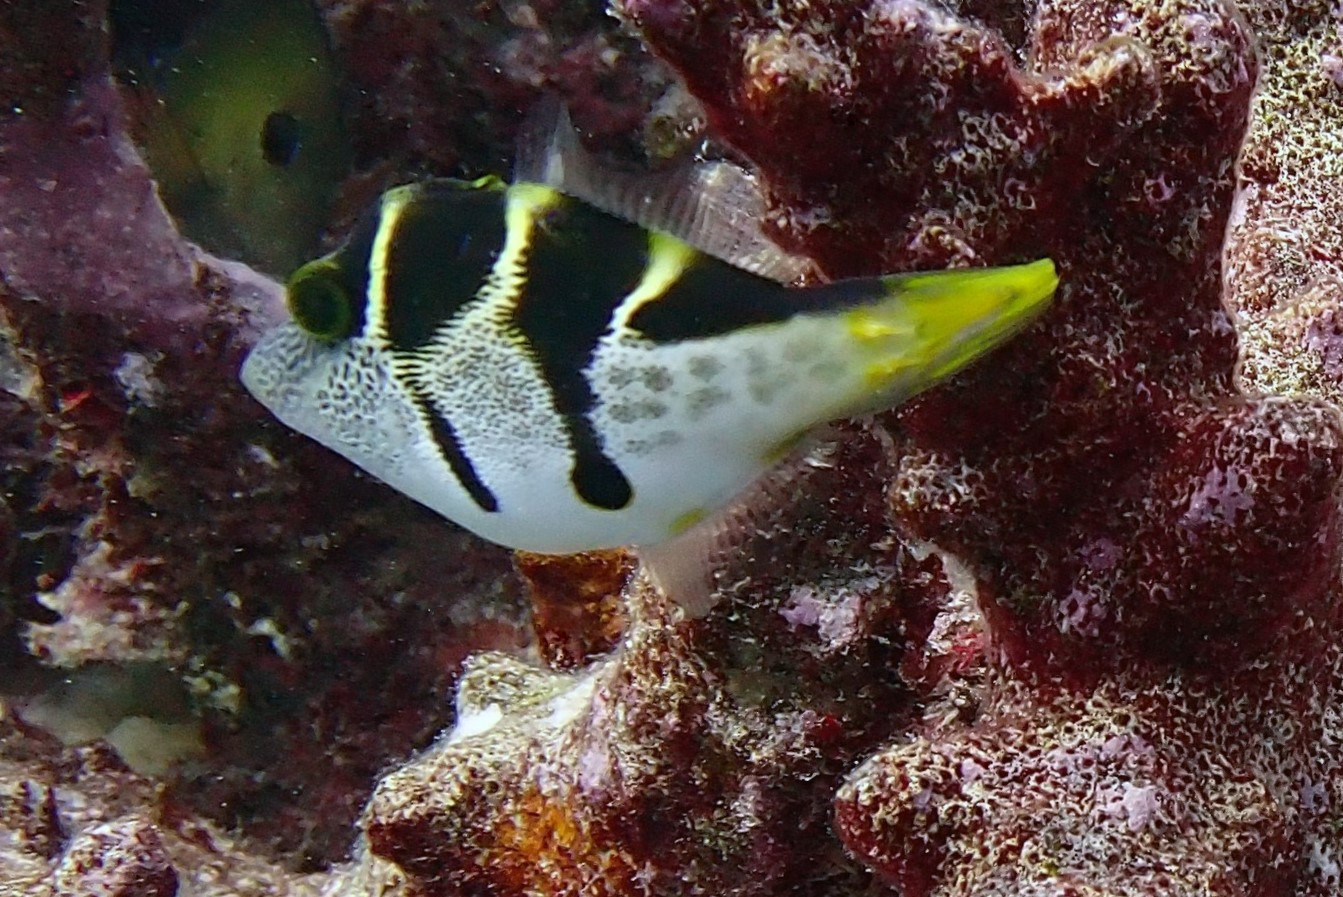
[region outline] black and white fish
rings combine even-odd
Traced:
[[[791,289],[773,278],[796,274],[802,262],[770,247],[745,202],[749,178],[720,162],[670,185],[665,178],[644,189],[628,176],[600,174],[569,142],[568,149],[551,147],[516,182],[435,180],[390,189],[337,251],[300,267],[288,283],[292,321],[267,335],[248,357],[241,374],[246,387],[283,422],[330,447],[389,484],[477,534],[502,545],[546,554],[665,542],[725,505],[821,423],[900,403],[967,365],[1023,327],[1047,306],[1058,280],[1048,259],[1014,267],[889,275]]]

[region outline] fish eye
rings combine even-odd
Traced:
[[[287,287],[287,301],[290,312],[298,326],[314,337],[325,340],[339,340],[353,335],[353,310],[351,298],[329,265],[320,264],[303,266],[291,278]]]
[[[283,168],[289,166],[297,157],[301,144],[301,127],[298,119],[288,112],[278,111],[269,114],[263,123],[260,138],[263,157],[271,165]]]

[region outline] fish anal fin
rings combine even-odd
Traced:
[[[641,569],[657,591],[683,610],[688,618],[697,619],[705,618],[717,603],[716,587],[713,566],[713,534],[699,531],[699,525],[655,546],[640,547],[637,552]]]

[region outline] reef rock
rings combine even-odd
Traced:
[[[462,659],[471,649],[516,649],[530,640],[508,554],[448,529],[428,513],[349,473],[339,462],[270,422],[237,382],[237,364],[259,331],[284,315],[279,285],[181,239],[129,134],[131,107],[110,72],[106,9],[98,3],[0,5],[0,36],[24,34],[22,58],[5,68],[6,104],[0,115],[0,441],[0,577],[0,689],[20,702],[90,664],[153,664],[177,681],[180,701],[196,707],[207,757],[174,781],[183,802],[225,825],[246,827],[267,850],[305,867],[324,866],[348,853],[354,821],[386,760],[425,745],[451,718],[450,696]],[[74,63],[65,58],[69,47],[87,48]]]
[[[714,121],[760,166],[773,192],[779,234],[835,272],[1050,254],[1062,265],[1064,286],[1056,308],[1041,325],[947,387],[888,417],[899,462],[890,493],[898,535],[951,552],[972,576],[987,635],[980,714],[971,723],[920,726],[852,772],[836,799],[836,828],[849,849],[909,895],[1064,893],[1127,894],[1322,894],[1337,886],[1333,761],[1327,759],[1338,683],[1338,488],[1343,459],[1337,410],[1303,400],[1245,396],[1233,382],[1237,343],[1222,293],[1254,260],[1222,253],[1257,67],[1247,24],[1225,3],[1042,3],[1033,18],[969,8],[977,23],[919,3],[874,3],[860,16],[848,5],[783,5],[781,26],[752,4],[683,5],[629,0],[623,5],[655,48],[686,73]],[[1258,102],[1261,118],[1309,143],[1316,124],[1267,115],[1281,89]],[[1270,85],[1291,82],[1305,53],[1270,52]],[[1255,129],[1246,152],[1276,144]],[[1250,229],[1251,208],[1243,192],[1241,228]],[[1329,189],[1317,179],[1297,195]]]
[[[132,772],[103,744],[69,749],[17,720],[7,706],[0,706],[0,849],[0,893],[8,897],[174,897],[179,893],[208,897],[316,897],[329,882],[329,875],[295,873],[262,858],[263,850],[209,823],[163,792],[155,782]]]
[[[850,855],[907,897],[1006,894],[1325,894],[1337,887],[1334,743],[1338,678],[1338,505],[1343,436],[1335,407],[1302,399],[1248,394],[1236,386],[1237,335],[1223,300],[1225,280],[1248,262],[1222,254],[1259,65],[1245,20],[1222,2],[1044,2],[1032,16],[1011,6],[948,10],[919,2],[779,3],[624,0],[618,7],[704,104],[712,129],[758,166],[771,196],[770,224],[784,245],[813,256],[830,275],[1055,257],[1065,282],[1054,310],[1034,329],[949,385],[878,421],[890,470],[842,491],[885,500],[885,528],[871,561],[902,639],[863,628],[870,601],[848,608],[853,568],[795,541],[785,556],[813,564],[803,581],[758,576],[769,567],[756,555],[726,604],[700,624],[659,619],[639,586],[629,592],[632,625],[615,657],[579,674],[542,674],[482,661],[462,706],[472,724],[381,785],[365,819],[373,850],[402,864],[421,893],[545,893],[855,893],[864,879],[819,838],[784,821],[813,818],[819,793],[795,764],[757,765],[762,749],[721,750],[788,732],[781,718],[748,714],[783,707],[864,735],[822,758],[829,769],[865,752],[834,795],[834,829]],[[893,688],[886,696],[819,681],[805,691],[753,609],[765,608],[820,640],[812,655],[841,666],[880,639],[894,652],[862,668]],[[751,644],[755,707],[743,701],[717,652],[730,643]],[[642,723],[652,705],[666,732],[656,752]],[[692,797],[721,807],[686,832]],[[791,875],[800,866],[836,870],[833,879]],[[692,852],[697,842],[717,848],[717,865]],[[731,719],[739,741],[715,734],[719,719]],[[841,450],[835,477],[855,475]]]
[[[892,589],[898,563],[920,566],[915,559],[891,554],[879,481],[886,470],[882,440],[868,432],[828,449],[796,484],[796,497],[742,553],[743,562],[723,570],[735,598],[706,620],[688,621],[640,576],[625,589],[629,621],[618,651],[578,672],[550,672],[498,654],[473,658],[459,686],[457,727],[442,742],[380,782],[363,821],[371,851],[407,871],[414,894],[496,894],[847,893],[865,886],[870,876],[843,857],[829,833],[829,802],[842,772],[867,750],[890,737],[913,709],[895,667],[917,633],[927,628],[932,613],[915,599],[900,603]]]

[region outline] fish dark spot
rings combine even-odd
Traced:
[[[665,430],[658,433],[653,437],[648,439],[635,439],[627,440],[623,446],[625,453],[635,455],[646,455],[659,448],[668,447],[678,444],[683,441],[682,434],[672,430]]]
[[[815,357],[822,349],[818,341],[814,339],[798,339],[786,343],[783,348],[782,356],[785,361],[799,363],[807,361]]]
[[[293,163],[297,157],[301,148],[302,127],[298,119],[288,112],[277,111],[269,114],[263,124],[260,137],[262,155],[266,162],[274,166],[284,168]]]
[[[607,510],[618,510],[627,506],[633,498],[633,490],[628,480],[616,464],[605,456],[599,454],[587,457],[583,463],[576,464],[571,476],[572,482],[582,500],[592,506]]]
[[[823,382],[832,382],[838,380],[844,372],[845,366],[840,361],[831,359],[815,363],[807,369],[810,377]]]
[[[705,387],[691,392],[687,398],[687,414],[693,421],[701,418],[715,407],[732,398],[726,390],[715,387]]]
[[[775,383],[768,381],[755,381],[750,384],[749,390],[752,397],[758,404],[770,404],[777,395],[780,390],[780,384]]]
[[[796,378],[788,368],[779,367],[774,369],[767,375],[753,377],[748,386],[749,391],[753,399],[759,404],[770,404],[787,388],[791,386],[796,382]]]
[[[619,389],[624,389],[633,383],[638,376],[635,370],[627,367],[613,367],[608,370],[606,376],[606,380],[613,386]]]
[[[612,419],[622,423],[630,423],[641,420],[657,419],[665,415],[668,411],[667,406],[661,402],[651,401],[638,401],[640,402],[617,403],[610,406],[608,413]]]
[[[651,367],[644,370],[642,379],[645,387],[654,392],[662,392],[669,388],[673,382],[669,371],[663,367]]]
[[[701,380],[708,380],[712,379],[722,372],[723,368],[722,362],[711,356],[694,356],[689,363],[689,370],[692,376]]]

